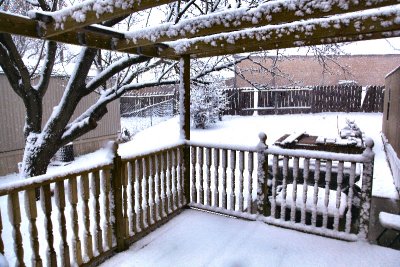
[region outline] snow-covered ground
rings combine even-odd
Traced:
[[[272,226],[256,221],[247,221],[225,217],[194,210],[186,210],[166,224],[141,240],[133,244],[127,251],[118,254],[99,266],[104,267],[127,266],[156,266],[160,267],[165,266],[225,266],[234,267],[277,266],[353,266],[362,267],[377,266],[392,267],[399,266],[400,251],[377,246],[364,242],[351,242],[341,241]]]

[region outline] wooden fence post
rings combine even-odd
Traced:
[[[267,137],[265,133],[261,132],[259,136],[260,141],[257,146],[257,157],[258,161],[257,178],[258,183],[257,188],[257,215],[266,215],[267,211],[268,195],[268,187],[267,183],[268,177],[268,158],[265,153],[265,150],[268,148],[266,144]]]
[[[124,232],[125,228],[123,214],[122,188],[122,164],[121,157],[117,154],[118,148],[118,143],[114,142],[112,145],[114,155],[113,166],[111,173],[112,189],[112,195],[114,206],[113,210],[113,214],[115,219],[113,227],[114,228],[117,244],[117,252],[120,252],[126,249]]]
[[[371,138],[367,138],[365,142],[366,148],[362,155],[368,160],[363,163],[362,181],[361,196],[360,220],[358,238],[366,240],[369,232],[369,226],[371,205],[373,176],[374,158],[375,154],[372,150],[374,143]]]

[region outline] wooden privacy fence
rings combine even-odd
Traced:
[[[362,86],[346,86],[318,86],[299,88],[283,88],[263,90],[257,90],[253,88],[239,88],[226,90],[226,94],[229,101],[228,106],[224,113],[227,115],[253,115],[254,111],[257,111],[259,115],[276,114],[317,113],[322,112],[383,112],[383,106],[384,86],[369,86],[365,88],[364,95]]]
[[[253,88],[236,88],[225,90],[228,103],[224,112],[225,115],[253,115],[255,111],[260,115],[279,114],[313,113],[328,112],[383,112],[384,86],[369,86],[364,89],[360,86],[350,86],[343,85],[339,86],[318,86],[298,88],[285,88],[262,90],[257,90]],[[173,103],[173,115],[177,112],[176,104],[178,100],[178,93],[173,92],[169,93],[162,92],[160,93],[151,93],[139,94],[123,97],[120,99],[121,116],[132,116],[135,114],[140,114],[140,116],[147,116],[145,110],[152,107],[166,102]]]
[[[268,223],[321,235],[348,240],[366,239],[368,232],[374,158],[372,150],[373,141],[366,141],[365,153],[355,155],[299,150],[291,150],[265,146],[266,136],[260,133],[260,144],[256,147],[211,145],[184,141],[172,146],[121,159],[117,154],[117,146],[114,146],[114,159],[92,168],[57,176],[41,176],[0,187],[0,253],[4,254],[11,264],[17,266],[93,266],[120,251],[180,213],[183,208],[191,207],[252,220],[259,220]],[[40,200],[36,199],[36,191],[40,189]],[[3,205],[6,197],[9,205]]]

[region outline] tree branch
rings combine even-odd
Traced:
[[[31,84],[30,83],[29,73],[21,58],[13,41],[11,35],[4,33],[0,33],[0,64],[3,70],[7,76],[14,91],[24,100],[27,96],[28,91],[27,91]]]
[[[40,73],[40,79],[38,83],[35,87],[35,88],[41,96],[44,96],[48,88],[48,87],[56,58],[57,47],[57,43],[53,41],[47,41],[45,45],[46,47],[45,60]]]
[[[92,92],[107,81],[110,78],[117,73],[134,64],[138,64],[147,61],[152,58],[150,58],[145,56],[135,56],[131,57],[126,57],[119,60],[112,64],[102,71],[86,85],[85,93],[86,95]]]

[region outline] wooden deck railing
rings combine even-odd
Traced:
[[[0,206],[0,253],[5,254],[10,264],[17,266],[93,266],[116,253],[127,249],[130,245],[175,216],[185,207],[191,207],[252,220],[258,220],[275,225],[347,240],[366,239],[368,232],[373,166],[372,141],[366,141],[366,151],[362,154],[356,155],[283,149],[274,147],[268,148],[265,144],[266,136],[262,133],[257,147],[209,145],[192,142],[182,143],[160,150],[122,159],[114,146],[114,160],[93,168],[57,176],[46,175],[29,179],[0,187],[0,198],[7,198],[8,206]],[[39,189],[40,201],[36,196]]]

